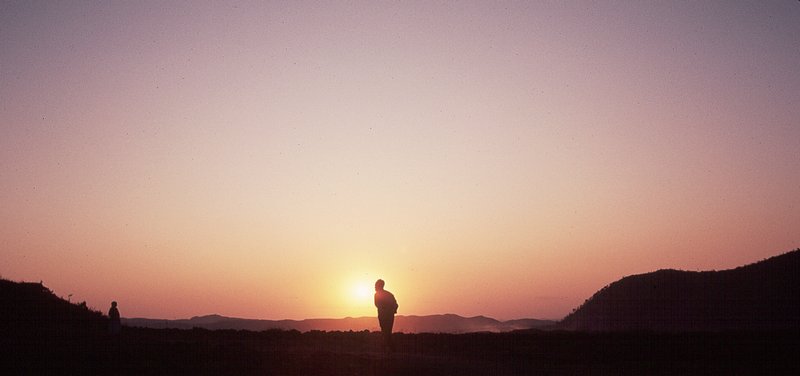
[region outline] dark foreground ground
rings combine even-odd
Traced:
[[[683,334],[544,332],[483,333],[454,335],[448,334],[396,334],[397,351],[390,355],[382,354],[379,333],[357,332],[323,332],[269,331],[261,332],[123,328],[123,333],[116,338],[102,334],[70,334],[29,337],[7,336],[0,338],[0,374],[241,374],[286,375],[461,375],[631,374],[636,375],[709,374],[800,375],[800,336],[796,333],[701,333]]]

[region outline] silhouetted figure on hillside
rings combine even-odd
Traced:
[[[394,349],[394,345],[391,336],[394,320],[394,316],[396,313],[398,308],[398,304],[393,294],[388,291],[384,290],[385,283],[382,279],[378,279],[375,284],[375,288],[374,303],[377,308],[379,322],[383,336],[384,344],[384,350],[391,353]]]
[[[109,318],[109,333],[112,335],[118,335],[121,330],[121,323],[119,310],[118,310],[116,301],[112,301],[108,314]]]

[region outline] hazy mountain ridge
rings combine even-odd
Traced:
[[[205,316],[196,316],[189,319],[166,320],[139,318],[131,318],[123,319],[124,325],[154,328],[169,328],[190,329],[195,327],[215,330],[220,329],[249,330],[256,331],[276,329],[285,330],[297,330],[302,332],[314,330],[329,331],[360,331],[364,330],[375,331],[379,330],[377,319],[373,317],[350,317],[338,319],[273,320],[247,319],[227,317],[218,315],[209,315]],[[394,331],[409,333],[458,333],[481,332],[504,332],[525,329],[541,329],[552,327],[556,322],[548,320],[525,319],[501,321],[483,316],[465,317],[453,314],[420,316],[412,315],[407,316],[401,315],[396,316]]]
[[[559,326],[567,329],[608,331],[631,330],[680,331],[769,330],[800,330],[800,249],[765,260],[730,270],[696,272],[665,269],[650,273],[628,276],[609,285],[597,292],[582,305],[560,322]]]

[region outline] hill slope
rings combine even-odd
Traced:
[[[564,319],[559,325],[567,329],[610,331],[627,330],[683,331],[762,330],[800,330],[800,249],[767,260],[730,270],[695,272],[672,270],[661,270],[651,273],[629,276],[613,283],[597,292],[580,307]]]
[[[85,303],[74,304],[56,296],[41,283],[29,283],[0,280],[0,332],[12,337],[19,335],[29,336],[33,335],[42,336],[58,336],[81,335],[103,333],[107,330],[108,320],[99,312],[90,310]]]

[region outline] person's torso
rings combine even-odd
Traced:
[[[385,290],[376,292],[375,297],[375,302],[378,309],[380,311],[394,312],[396,310],[397,306],[396,300],[392,293]]]

